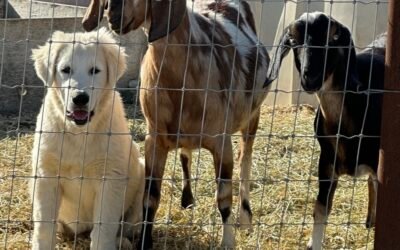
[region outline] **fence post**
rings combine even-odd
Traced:
[[[379,250],[396,249],[400,249],[400,0],[389,0],[388,30],[388,36],[385,67],[385,90],[390,92],[385,92],[383,96],[381,140],[380,161],[378,169],[378,179],[379,183],[375,239],[375,249]]]

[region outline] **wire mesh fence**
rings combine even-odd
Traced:
[[[355,1],[284,1],[280,0],[248,1],[254,21],[242,1],[187,1],[182,20],[167,22],[171,17],[179,16],[179,8],[173,4],[181,1],[162,1],[164,10],[160,16],[165,18],[161,37],[149,42],[154,10],[147,12],[155,3],[147,1],[97,1],[96,25],[114,27],[113,40],[101,40],[102,31],[96,30],[90,39],[84,37],[81,21],[89,1],[68,0],[58,1],[9,0],[2,1],[0,91],[0,246],[5,249],[30,249],[37,239],[54,242],[56,247],[68,249],[111,246],[98,236],[109,231],[117,248],[144,247],[151,232],[154,249],[195,249],[218,248],[231,230],[236,249],[294,249],[305,248],[310,239],[320,232],[325,249],[348,249],[373,248],[374,234],[371,207],[369,203],[377,166],[360,170],[366,153],[373,158],[375,146],[379,148],[379,136],[370,129],[370,113],[380,109],[379,97],[383,91],[373,83],[380,80],[380,50],[384,50],[385,36],[375,40],[386,28],[388,1],[363,0]],[[320,215],[330,214],[326,221],[315,221],[315,207],[319,185],[329,183],[329,197],[338,180],[332,208],[323,207]],[[330,141],[335,172],[321,179],[321,139]],[[47,53],[43,54],[45,73],[42,78],[32,59],[32,49],[45,45],[49,38]],[[90,97],[83,114],[70,109],[81,92],[87,92]],[[315,67],[320,73],[320,87],[307,89],[308,74]],[[353,69],[352,47],[358,53],[367,52],[372,55],[360,63],[364,68]],[[136,24],[131,12],[143,19],[144,34],[140,29],[123,36],[125,26],[131,29]],[[344,45],[335,42],[345,34],[339,31],[340,25],[348,28],[353,40]],[[331,74],[343,74],[345,85],[340,88],[329,88],[335,81],[327,78]],[[143,219],[131,221],[128,213],[142,211],[141,201],[131,201],[135,196],[143,196]],[[55,238],[33,231],[45,225],[51,226],[51,232],[64,228]],[[354,158],[344,160],[349,145],[342,146],[343,141],[353,141],[356,148]],[[316,33],[314,25],[320,15],[313,11],[323,11],[328,19]],[[262,87],[269,77],[272,82],[271,66],[278,63],[280,70],[269,87]],[[251,218],[251,229],[239,230],[245,211]],[[323,125],[334,112],[332,127],[315,131],[314,123]],[[117,234],[132,225],[137,225],[128,233],[128,239],[116,239]],[[146,157],[146,166],[141,166],[135,145],[126,142],[137,142],[141,157]],[[119,186],[114,195],[106,195],[109,182]],[[43,186],[42,197],[30,196],[38,184]],[[286,49],[290,57],[279,62],[279,49]],[[120,20],[109,17],[121,3]],[[105,14],[110,19],[101,21],[102,4],[108,4]],[[35,220],[35,213],[50,212],[43,220]],[[337,56],[328,50],[346,58],[344,64],[333,59]],[[185,200],[189,184],[194,200]],[[69,35],[51,36],[57,30],[73,34]],[[146,168],[146,177],[140,178],[140,167]],[[324,229],[312,233],[319,224],[327,225]],[[346,69],[341,73],[331,73],[340,66]],[[127,70],[120,79],[119,72],[125,69],[125,50]],[[371,174],[373,180],[361,174],[362,170]],[[292,24],[296,21],[305,23],[301,28]],[[349,115],[359,112],[361,120]],[[140,233],[140,228],[152,228],[152,230]],[[49,211],[45,207],[51,202],[55,203]],[[365,148],[362,143],[369,140],[373,141]],[[257,115],[259,109],[259,121],[251,123]],[[318,66],[312,59],[319,55]],[[124,108],[119,107],[121,94]],[[120,24],[115,29],[111,20]],[[233,164],[231,183],[229,170]],[[318,105],[325,100],[325,109]],[[119,215],[112,221],[110,214]],[[281,43],[287,33],[287,43]],[[365,99],[358,103],[357,95]],[[36,120],[41,104],[43,108]],[[57,217],[56,207],[61,207]]]

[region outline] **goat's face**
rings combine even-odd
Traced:
[[[83,22],[83,26],[85,30],[89,31],[95,28],[101,19],[103,11],[108,5],[108,11],[107,16],[111,29],[118,34],[125,34],[142,26],[147,30],[148,36],[150,42],[154,41],[165,36],[174,30],[181,22],[186,10],[186,0],[101,0],[92,0],[86,12]]]
[[[109,0],[109,8],[107,16],[111,29],[115,32],[119,34],[125,34],[132,30],[134,30],[143,25],[146,20],[149,13],[148,9],[149,1],[145,0]]]
[[[305,13],[286,28],[284,33],[281,38],[279,46],[275,52],[274,59],[269,72],[269,81],[276,79],[282,59],[285,57],[291,48],[293,49],[295,62],[296,67],[300,74],[302,88],[308,92],[318,91],[322,86],[323,82],[332,74],[343,55],[347,55],[348,49],[344,48],[352,45],[351,36],[349,30],[337,21],[320,12],[314,12],[312,13]]]
[[[149,4],[147,0],[91,0],[82,21],[83,27],[86,31],[90,31],[96,28],[99,24],[102,19],[103,15],[105,9],[108,9],[107,16],[111,27],[116,33],[120,34],[124,34],[141,26],[145,22],[148,11],[147,5]]]

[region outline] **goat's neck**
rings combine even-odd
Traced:
[[[147,51],[142,62],[142,72],[141,74],[142,84],[147,85],[152,85],[147,87],[161,86],[168,82],[168,88],[182,88],[182,83],[181,78],[187,64],[192,61],[187,62],[187,56],[188,47],[184,44],[188,44],[189,36],[189,21],[187,15],[186,15],[176,29],[170,33],[165,37],[159,39],[149,44]],[[173,86],[174,82],[177,85]]]
[[[346,109],[343,98],[344,98],[343,89],[344,91],[344,85],[338,84],[338,80],[341,81],[341,79],[335,79],[335,73],[333,73],[325,80],[319,92],[317,92],[317,96],[320,106],[321,113],[325,120],[330,124],[337,126],[340,122],[340,120],[344,121],[346,114]]]
[[[348,61],[348,52],[342,51],[342,60],[339,60],[336,64],[336,68],[323,83],[321,88],[317,95],[319,101],[322,114],[327,122],[331,124],[337,125],[344,122],[348,121],[347,112],[345,100],[345,91],[352,90],[350,91],[355,91],[353,82],[355,81],[356,72],[355,71],[355,51],[351,51],[350,57]]]
[[[149,44],[148,53],[146,54],[150,54],[157,59],[162,58],[166,59],[173,58],[175,61],[170,63],[176,64],[179,63],[175,60],[181,60],[183,53],[186,53],[187,49],[185,45],[189,44],[189,35],[190,25],[189,20],[187,15],[185,15],[181,23],[177,26],[178,27],[166,36],[155,41]]]

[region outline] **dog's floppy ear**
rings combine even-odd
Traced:
[[[279,71],[283,58],[287,55],[290,50],[289,37],[289,27],[286,27],[280,39],[280,41],[276,48],[272,59],[269,66],[267,73],[267,79],[264,84],[264,87],[268,86],[271,83],[278,77]]]
[[[152,42],[165,36],[175,30],[182,20],[185,14],[186,10],[186,0],[151,0],[151,24],[149,32],[149,42]]]
[[[108,83],[115,84],[119,78],[123,75],[127,67],[126,62],[127,55],[126,55],[124,47],[121,47],[114,37],[110,31],[103,27],[99,31],[99,42],[100,46],[104,53],[104,57],[106,58],[107,63],[107,67]]]
[[[51,86],[54,81],[54,77],[56,69],[57,52],[61,49],[62,44],[58,43],[57,45],[57,41],[61,42],[60,38],[65,34],[63,32],[57,31],[53,33],[52,38],[47,41],[45,45],[40,46],[36,49],[32,49],[32,60],[34,61],[34,65],[37,76],[41,79],[46,86]]]
[[[107,0],[91,0],[90,4],[89,5],[86,10],[85,14],[82,20],[82,24],[85,31],[91,31],[97,27],[101,21],[103,17],[104,10],[105,6],[106,8]]]

